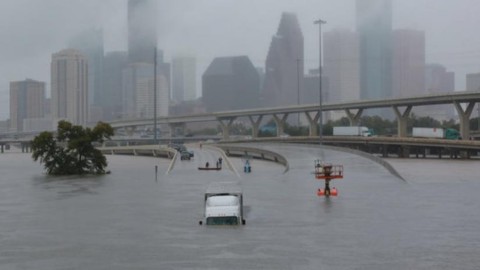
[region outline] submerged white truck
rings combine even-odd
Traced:
[[[201,225],[205,222],[206,225],[245,225],[245,222],[243,212],[243,193],[240,184],[236,182],[213,182],[208,188],[204,197],[204,209],[205,207],[204,218],[198,223]]]

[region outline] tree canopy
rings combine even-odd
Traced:
[[[100,122],[92,129],[74,125],[67,121],[59,121],[56,135],[52,132],[44,131],[34,138],[31,144],[33,153],[32,157],[34,161],[39,161],[43,163],[47,174],[54,175],[70,175],[93,174],[104,174],[107,163],[105,156],[99,150],[95,148],[94,143],[102,143],[114,134],[113,129],[109,124]]]

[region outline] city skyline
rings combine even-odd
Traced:
[[[327,1],[277,1],[265,0],[260,5],[252,1],[187,1],[181,4],[163,0],[158,23],[159,31],[159,48],[165,51],[168,61],[173,54],[184,51],[197,57],[198,65],[198,74],[202,74],[214,57],[233,55],[248,55],[255,66],[263,68],[271,38],[277,27],[278,21],[283,11],[296,13],[305,37],[305,71],[318,65],[318,32],[312,21],[320,17],[329,22],[325,27],[326,31],[339,27],[355,29],[355,0]],[[0,120],[8,118],[8,82],[30,78],[46,82],[49,90],[48,57],[54,52],[64,48],[67,40],[87,28],[103,28],[105,35],[105,53],[117,50],[127,50],[127,36],[126,1],[69,1],[49,0],[39,3],[32,1],[22,0],[20,1],[2,1],[0,10],[4,27],[0,29],[3,37],[0,52],[4,60],[0,69]],[[394,28],[411,28],[426,31],[427,63],[440,63],[456,73],[457,90],[465,89],[465,74],[480,71],[480,39],[474,36],[473,28],[466,30],[480,20],[476,15],[480,9],[474,0],[457,0],[455,5],[432,0],[404,1],[393,0],[393,13]],[[7,16],[23,8],[29,10],[32,15],[28,18]],[[65,14],[60,11],[68,8],[79,10],[94,10],[88,14]],[[38,39],[34,46],[24,40],[24,35],[30,33]],[[209,12],[213,7],[224,12],[213,13]],[[196,33],[205,26],[209,26],[206,32]],[[248,14],[249,20],[241,20]],[[59,24],[59,20],[67,22]],[[223,42],[218,42],[220,36]]]

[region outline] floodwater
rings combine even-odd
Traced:
[[[225,160],[224,169],[218,172],[201,172],[196,169],[208,162],[213,165],[220,154],[212,150],[196,148],[194,161],[177,161],[171,172],[166,174],[170,164],[168,160],[145,157],[119,156],[108,156],[110,175],[91,177],[48,177],[43,174],[41,166],[33,162],[28,154],[14,153],[0,154],[0,269],[220,269],[478,269],[480,262],[480,182],[478,161],[402,159],[389,159],[405,180],[394,177],[384,168],[368,159],[350,154],[306,146],[265,145],[270,149],[284,154],[289,159],[290,169],[285,174],[282,166],[253,159],[251,174],[243,174],[241,159],[230,159],[235,170],[229,170]],[[203,192],[211,181],[239,180],[243,186],[246,214],[246,225],[235,227],[210,227],[197,225],[202,216]],[[312,175],[314,159],[321,159],[331,163],[344,165],[344,179],[332,181],[332,185],[338,188],[340,196],[331,198],[316,197],[316,189],[323,185]]]

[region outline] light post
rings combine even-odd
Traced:
[[[322,106],[322,27],[321,29],[322,24],[326,24],[326,21],[324,21],[320,19],[317,20],[313,23],[319,25],[319,144],[321,145],[323,140],[322,135],[323,131],[323,127]]]
[[[153,92],[154,104],[154,128],[154,142],[155,146],[158,142],[157,137],[157,49],[155,46],[154,57],[154,85],[153,89],[154,93]]]
[[[300,105],[300,67],[299,69],[301,59],[297,59],[297,105]],[[300,132],[300,113],[298,113],[298,117],[297,124]]]

